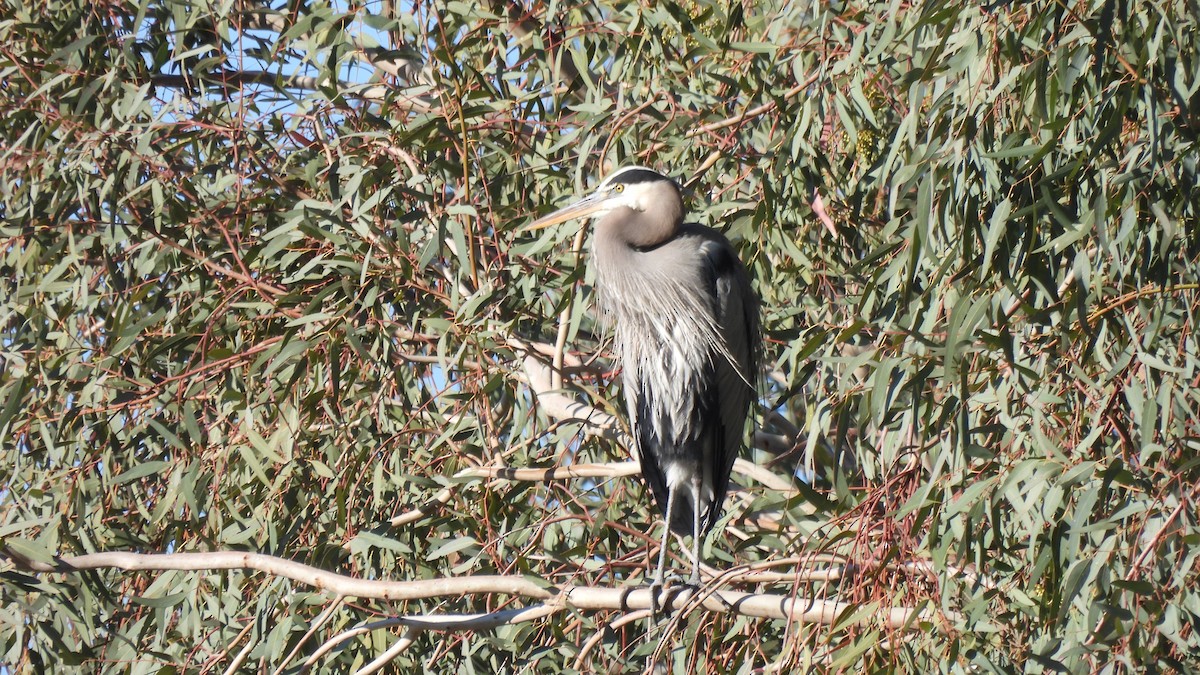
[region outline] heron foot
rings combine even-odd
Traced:
[[[656,618],[665,609],[670,607],[674,598],[680,590],[699,588],[697,583],[684,583],[683,578],[677,574],[672,572],[663,578],[656,578],[648,585],[651,595],[651,611]]]
[[[652,617],[656,620],[661,612],[660,596],[665,590],[663,582],[656,579],[650,583],[648,588],[650,592]]]

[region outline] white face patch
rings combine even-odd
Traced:
[[[614,209],[623,207],[638,211],[645,211],[648,196],[653,184],[649,183],[633,183],[631,184],[617,184],[611,187],[605,200],[606,206],[605,213]]]
[[[597,189],[597,194],[605,194],[607,210],[624,207],[639,211],[645,210],[650,193],[654,186],[671,180],[655,171],[641,166],[628,166],[617,170],[605,179]],[[634,182],[622,182],[630,179]]]

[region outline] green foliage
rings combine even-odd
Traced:
[[[830,627],[700,613],[684,619],[672,655],[677,672],[723,669],[962,671],[1200,670],[1200,344],[1195,333],[1200,305],[1200,61],[1196,9],[1185,2],[964,5],[957,3],[398,3],[357,8],[308,2],[277,13],[202,2],[6,0],[0,19],[0,378],[0,535],[7,550],[34,559],[101,551],[259,551],[360,577],[416,580],[473,574],[527,574],[561,584],[638,585],[656,518],[636,481],[489,482],[455,475],[474,466],[542,467],[625,458],[625,450],[539,413],[516,340],[554,342],[562,318],[570,350],[606,359],[604,334],[592,317],[586,260],[568,247],[569,228],[520,235],[518,227],[619,164],[641,163],[686,176],[694,220],[719,226],[736,242],[757,281],[770,340],[766,432],[788,436],[797,452],[752,457],[784,474],[810,476],[797,497],[746,480],[708,554],[718,566],[828,556],[856,572],[834,581],[760,584],[761,591],[852,601],[856,610]],[[0,665],[17,672],[62,668],[132,672],[300,668],[288,655],[334,598],[276,578],[243,572],[31,574],[3,566]],[[400,672],[570,672],[585,642],[622,615],[575,611],[487,632],[425,633],[393,663]],[[394,603],[346,601],[300,652],[379,615],[493,611],[517,602],[499,596]],[[585,658],[584,671],[639,672],[655,646],[642,621],[614,629]],[[398,638],[374,630],[316,662],[331,673],[366,665]],[[565,384],[578,399],[609,410],[620,397],[609,380],[584,367]],[[891,630],[877,617],[894,605],[944,610],[948,623]],[[420,507],[424,515],[395,528],[387,521]]]

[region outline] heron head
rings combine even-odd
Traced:
[[[603,180],[595,192],[526,226],[523,231],[539,230],[567,220],[589,216],[603,216],[617,209],[624,208],[641,213],[667,213],[673,220],[682,217],[682,201],[679,188],[673,180],[653,170],[639,166],[629,166],[618,169]]]

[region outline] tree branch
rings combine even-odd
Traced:
[[[640,474],[640,464],[634,459],[620,462],[577,464],[564,466],[541,468],[519,468],[503,466],[487,466],[467,468],[454,474],[453,480],[474,479],[491,479],[487,486],[493,487],[503,481],[545,482],[578,478],[610,478],[634,476]],[[742,459],[736,459],[733,468],[734,473],[751,478],[768,488],[789,495],[798,491],[785,479],[772,473],[764,468]],[[447,503],[454,494],[452,487],[445,487],[423,504],[390,519],[389,524],[396,527],[419,521],[437,508]]]
[[[405,45],[394,43],[392,49],[364,45],[360,39],[353,39],[358,51],[355,55],[379,70],[397,77],[406,83],[412,84],[417,80],[422,64],[422,58],[414,50]],[[246,30],[257,30],[283,34],[291,28],[294,22],[289,12],[276,11],[267,6],[243,11],[241,15],[241,29]]]
[[[508,0],[491,2],[491,9],[498,14],[505,16],[512,35],[519,39],[525,38],[531,35],[541,35],[544,29],[541,23],[535,19],[533,15],[518,3]],[[562,47],[553,62],[555,67],[555,73],[562,85],[571,86],[579,77],[579,73],[569,55],[565,53],[566,47],[561,41],[557,46]]]
[[[573,421],[583,424],[585,433],[602,437],[615,441],[627,447],[632,447],[617,418],[613,415],[580,402],[560,392],[553,387],[551,367],[532,355],[527,355],[522,362],[528,383],[536,397],[540,407],[549,417],[562,421]]]
[[[556,586],[534,577],[485,575],[413,581],[367,580],[329,572],[305,564],[265,554],[227,551],[188,553],[151,554],[117,551],[56,558],[49,562],[33,560],[6,547],[2,551],[18,569],[40,573],[75,573],[91,570],[114,568],[129,571],[166,571],[256,570],[341,596],[396,601],[425,599],[434,597],[497,594],[552,601],[541,609],[531,608],[508,610],[482,615],[409,617],[402,624],[425,630],[475,630],[540,618],[567,607],[583,610],[641,610],[653,608],[650,588],[600,588],[581,586]],[[782,595],[719,590],[696,602],[707,611],[753,617],[830,624],[856,606],[852,603]],[[891,607],[870,615],[892,629],[904,628],[914,621],[931,621],[944,631],[957,616],[906,607]],[[670,611],[672,606],[681,606],[694,598],[691,587],[678,587],[660,604]]]
[[[166,73],[153,74],[148,78],[153,85],[170,88],[184,88],[200,86],[213,86],[225,89],[233,89],[255,84],[280,89],[318,90],[325,85],[335,85],[338,92],[350,97],[376,102],[383,101],[394,88],[383,84],[358,84],[340,81],[330,82],[317,77],[279,74],[263,71],[241,70],[219,70],[197,77]],[[392,103],[416,112],[428,112],[433,106],[427,101],[414,97],[399,97]]]

